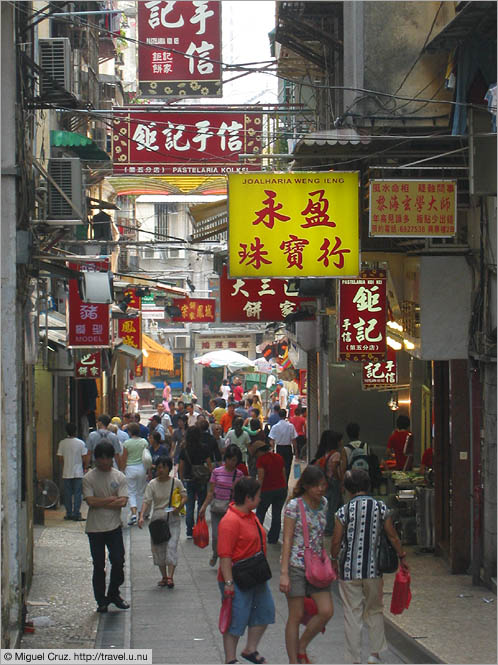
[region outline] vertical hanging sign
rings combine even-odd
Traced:
[[[128,318],[118,319],[118,337],[122,339],[123,343],[138,350],[142,349],[141,317],[138,316],[134,318]]]
[[[69,279],[69,293],[67,310],[68,332],[68,348],[75,348],[95,347],[102,348],[110,346],[109,318],[109,305],[100,303],[87,303],[82,301],[80,297],[77,279]],[[69,268],[73,270],[87,271],[108,270],[108,262],[95,262],[86,264],[69,264]]]
[[[138,3],[138,61],[139,97],[222,97],[221,64],[221,2],[212,0],[184,0],[180,2],[161,0],[143,0]]]
[[[397,385],[397,370],[396,351],[388,346],[387,351],[387,360],[374,360],[363,364],[362,375],[362,386],[363,390],[378,389],[378,390],[392,388]]]
[[[81,353],[80,357],[75,362],[75,378],[100,378],[102,374],[101,361],[101,351],[91,353]]]
[[[387,308],[386,287],[386,274],[384,270],[369,270],[360,272],[360,278],[348,279],[341,279],[339,291],[338,344],[338,355],[340,360],[347,360],[355,362],[367,362],[376,359],[384,359],[386,354],[386,312]]]

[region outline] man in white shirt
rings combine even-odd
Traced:
[[[159,403],[157,406],[157,414],[161,420],[161,424],[163,428],[165,433],[167,433],[172,436],[173,434],[173,430],[172,423],[170,415],[166,412],[163,404]]]
[[[278,394],[278,398],[279,404],[281,409],[287,409],[288,396],[288,392],[283,383],[281,380],[276,383],[281,386]]]
[[[68,437],[60,441],[58,448],[57,455],[63,462],[63,469],[64,503],[66,510],[65,520],[84,521],[80,511],[82,499],[82,482],[86,461],[87,449],[84,442],[80,439],[75,437],[76,431],[76,425],[73,423],[67,423],[65,428]]]
[[[281,409],[279,413],[280,421],[271,427],[269,434],[270,443],[277,453],[283,457],[285,462],[286,478],[289,478],[293,455],[297,455],[297,449],[296,445],[297,433],[293,424],[286,420],[287,414],[286,409]]]

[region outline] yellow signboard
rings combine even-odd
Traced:
[[[359,275],[359,241],[358,172],[340,172],[266,173],[250,173],[229,174],[229,277],[295,277],[345,277]]]
[[[456,235],[456,215],[457,189],[455,181],[441,180],[370,180],[370,236],[415,237],[450,237]]]

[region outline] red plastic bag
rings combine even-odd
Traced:
[[[219,620],[219,631],[223,634],[227,631],[231,623],[232,615],[232,606],[233,594],[224,595],[220,611]]]
[[[393,588],[390,611],[393,614],[400,614],[409,607],[412,595],[410,589],[410,574],[407,569],[400,567],[396,575]]]
[[[193,534],[193,541],[195,545],[201,548],[207,547],[209,543],[209,532],[207,523],[204,518],[199,518],[196,524],[193,529],[192,536]]]
[[[300,623],[306,626],[312,617],[318,613],[318,609],[316,603],[313,598],[309,597],[305,597],[304,602],[304,612],[301,618]],[[325,626],[321,632],[324,633],[325,631]]]

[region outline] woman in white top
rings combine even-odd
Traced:
[[[144,500],[138,523],[139,528],[143,527],[145,514],[153,504],[152,520],[163,519],[169,514],[168,523],[171,535],[169,540],[157,545],[151,541],[151,548],[154,564],[158,566],[161,572],[162,577],[157,586],[172,588],[174,587],[173,575],[178,561],[177,550],[180,533],[180,513],[187,500],[187,493],[181,481],[170,476],[173,465],[170,456],[160,456],[156,464],[156,478],[151,481],[146,488]],[[171,507],[175,509],[168,513],[171,491],[172,493],[171,483],[173,483],[173,490]],[[178,489],[180,496],[180,501],[174,499]]]

